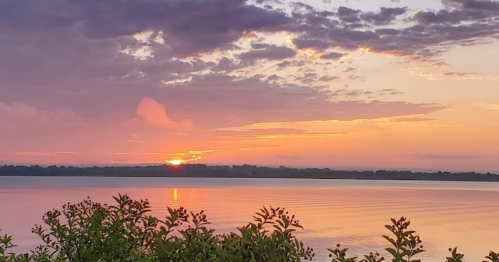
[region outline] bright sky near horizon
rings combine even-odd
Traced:
[[[84,1],[62,0],[1,0],[0,8],[0,164],[106,164],[171,163],[244,164],[327,167],[357,169],[397,169],[499,172],[499,0],[308,0],[296,1],[274,0],[92,0]]]

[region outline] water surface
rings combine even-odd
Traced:
[[[13,234],[20,250],[27,250],[40,243],[37,237],[31,233],[31,226],[42,223],[41,216],[48,210],[59,207],[68,202],[77,202],[88,196],[97,201],[111,203],[113,195],[126,193],[135,198],[150,199],[154,216],[163,217],[167,206],[174,207],[182,206],[194,211],[205,210],[214,228],[221,232],[233,231],[240,226],[252,220],[253,213],[263,206],[285,207],[291,213],[296,215],[305,229],[298,232],[299,238],[317,251],[315,261],[328,261],[326,248],[340,243],[345,247],[349,247],[352,255],[359,255],[373,251],[381,251],[389,244],[380,236],[389,232],[383,227],[393,217],[405,216],[411,218],[412,226],[421,236],[426,252],[421,257],[425,262],[444,261],[449,247],[457,246],[469,261],[480,261],[492,249],[499,252],[499,239],[496,232],[499,227],[499,183],[471,182],[393,181],[278,179],[176,178],[104,178],[68,177],[0,177],[0,228],[3,233]]]

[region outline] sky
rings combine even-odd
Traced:
[[[383,169],[499,172],[499,0],[308,0],[297,1],[277,0],[44,0],[0,0],[0,164],[112,165],[182,163],[225,164],[249,164],[271,166],[324,167],[347,169]]]

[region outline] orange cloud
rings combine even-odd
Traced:
[[[480,103],[482,104],[479,104],[476,106],[482,109],[489,110],[499,110],[499,104],[490,104]]]
[[[193,127],[192,121],[187,119],[179,121],[175,121],[170,118],[166,111],[164,105],[151,98],[143,98],[137,106],[136,111],[136,115],[144,120],[150,124],[161,127],[170,129],[189,128]]]

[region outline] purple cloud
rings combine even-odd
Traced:
[[[372,51],[416,58],[433,58],[450,42],[471,41],[496,35],[498,30],[496,2],[482,1],[447,0],[448,4],[460,4],[455,11],[445,10],[434,13],[455,15],[459,12],[476,15],[486,11],[486,20],[457,23],[463,19],[444,19],[445,23],[434,23],[429,20],[417,20],[425,14],[415,15],[413,24],[389,25],[406,12],[406,8],[381,8],[379,12],[367,12],[341,7],[334,11],[320,11],[306,4],[294,3],[292,13],[252,5],[243,0],[184,1],[130,0],[95,1],[48,0],[43,3],[26,0],[6,0],[0,2],[0,97],[0,102],[10,104],[18,102],[44,110],[68,109],[78,116],[109,119],[116,118],[125,119],[135,115],[135,108],[144,97],[150,97],[164,105],[174,119],[190,119],[204,127],[213,127],[217,123],[226,126],[268,121],[289,121],[367,118],[431,112],[440,109],[438,105],[414,104],[399,102],[330,102],[335,93],[305,86],[334,80],[339,76],[324,76],[302,72],[295,76],[304,86],[286,83],[276,76],[267,78],[254,76],[250,73],[243,77],[225,75],[252,65],[257,61],[272,60],[281,71],[293,66],[305,68],[309,65],[297,56],[297,49],[315,49],[321,51],[322,58],[334,60],[343,56],[343,52],[328,52],[328,48],[351,50],[366,48]],[[294,48],[259,42],[246,49],[236,45],[238,40],[255,32],[279,33],[284,31],[297,36],[293,40]],[[210,60],[199,57],[216,51],[230,49],[234,54],[222,51],[222,56]],[[147,40],[138,41],[133,35],[145,31],[151,33]],[[369,94],[360,90],[342,94],[351,98]],[[357,79],[358,75],[350,75],[349,79]],[[147,54],[142,57],[133,52]]]
[[[328,53],[327,53],[321,56],[322,59],[324,59],[337,60],[345,56],[347,54],[334,52],[330,52]]]
[[[331,92],[309,87],[297,85],[279,85],[266,82],[259,78],[239,78],[223,75],[206,75],[193,78],[192,81],[176,85],[172,85],[164,89],[162,93],[155,96],[159,102],[172,107],[169,112],[181,119],[192,119],[197,126],[209,127],[224,126],[239,126],[261,122],[329,120],[327,119],[350,120],[360,118],[373,118],[427,113],[442,109],[442,107],[435,104],[414,104],[402,102],[381,102],[377,101],[369,102],[355,101],[333,102],[329,99],[336,95]],[[356,91],[355,96],[362,91]]]
[[[375,25],[385,25],[393,22],[397,17],[398,16],[405,14],[407,10],[407,8],[389,8],[381,7],[379,12],[378,13],[370,12],[362,14],[361,17],[362,20]]]
[[[263,60],[261,59],[270,60],[281,60],[294,57],[296,54],[295,50],[284,46],[280,46],[264,44],[256,44],[252,46],[256,49],[254,49],[243,53],[239,55],[239,59],[241,59],[243,63],[247,63],[252,64],[257,60]]]
[[[354,23],[355,22],[359,22],[361,21],[359,17],[359,15],[361,12],[360,10],[356,10],[341,6],[338,9],[338,17],[341,21],[346,22]]]
[[[398,16],[403,15],[407,12],[407,8],[381,8],[379,13],[367,12],[340,7],[334,17],[323,17],[315,10],[293,14],[295,19],[306,25],[299,28],[302,33],[292,41],[298,49],[305,49],[310,48],[322,51],[331,48],[350,50],[361,48],[366,48],[374,52],[390,54],[418,60],[430,59],[449,49],[452,44],[480,44],[484,38],[497,36],[499,32],[499,3],[492,1],[464,0],[444,0],[449,8],[434,12],[430,11],[417,12],[412,19],[417,24],[406,23],[390,28],[389,26]],[[386,26],[383,28],[369,29],[381,25]],[[360,24],[352,27],[352,23]]]

